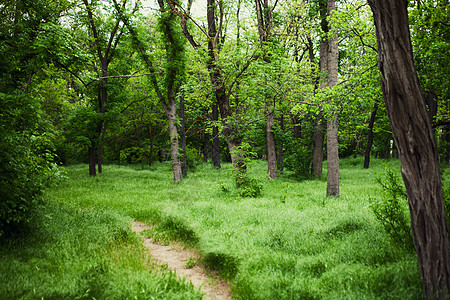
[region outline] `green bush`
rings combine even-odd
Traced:
[[[53,161],[54,156],[48,148],[49,140],[48,136],[35,136],[24,133],[20,136],[11,132],[8,134],[2,134],[0,140],[0,197],[2,200],[0,203],[0,236],[6,232],[12,232],[23,223],[29,222],[34,209],[44,203],[42,196],[43,190],[51,184],[55,178],[62,176],[61,171]]]
[[[261,183],[257,180],[249,177],[247,173],[244,173],[244,174],[236,178],[238,188],[239,190],[239,195],[242,197],[251,197],[255,198],[261,196],[263,187]]]
[[[392,238],[393,242],[402,248],[408,250],[413,250],[414,248],[410,224],[407,212],[407,196],[404,188],[400,180],[391,168],[386,168],[383,177],[379,176],[376,181],[381,185],[383,192],[383,197],[377,201],[373,201],[371,208],[374,213],[376,218],[382,225],[387,234]]]

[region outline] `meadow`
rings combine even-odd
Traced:
[[[235,299],[422,299],[420,277],[415,253],[395,244],[376,219],[369,206],[384,193],[375,178],[384,172],[386,165],[399,172],[399,161],[372,160],[370,169],[362,169],[362,158],[340,160],[340,198],[326,198],[326,180],[297,180],[287,172],[274,181],[266,177],[267,162],[255,161],[249,165],[249,175],[263,185],[262,196],[255,198],[240,196],[233,183],[231,165],[225,163],[221,169],[214,169],[210,164],[198,164],[180,184],[172,183],[171,163],[156,163],[152,167],[136,165],[128,166],[106,165],[102,174],[89,178],[86,164],[66,167],[68,179],[45,193],[47,205],[38,211],[29,226],[14,237],[3,238],[0,248],[0,299],[58,299],[62,298],[81,299],[199,299],[203,296],[193,286],[153,263],[147,255],[137,235],[131,231],[131,220],[138,220],[157,226],[145,233],[158,241],[177,240],[198,251],[201,257],[200,264],[229,282]]]

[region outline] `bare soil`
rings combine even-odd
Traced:
[[[150,238],[144,238],[144,244],[149,250],[150,256],[162,265],[167,265],[169,269],[175,272],[179,276],[191,282],[196,288],[200,288],[203,293],[205,293],[204,299],[227,300],[232,298],[227,282],[215,278],[210,275],[198,264],[190,268],[186,267],[186,263],[190,260],[198,260],[199,256],[193,251],[185,249],[182,244],[176,243],[172,243],[168,245],[161,245],[156,243]],[[138,233],[151,228],[151,226],[136,221],[132,223],[132,230]]]

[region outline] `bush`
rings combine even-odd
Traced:
[[[413,250],[414,248],[410,224],[407,212],[407,196],[404,188],[399,179],[391,168],[386,168],[384,177],[378,176],[377,181],[381,186],[383,190],[383,196],[379,201],[374,201],[370,206],[375,215],[377,220],[381,223],[385,231],[391,238],[395,244],[406,250]]]
[[[263,187],[261,183],[257,180],[249,177],[247,173],[244,173],[236,178],[237,184],[239,191],[239,195],[242,197],[251,197],[255,198],[261,196]]]
[[[9,132],[1,135],[0,144],[0,197],[2,200],[0,203],[0,237],[6,232],[13,232],[20,224],[29,222],[32,215],[33,210],[44,203],[42,196],[43,190],[51,184],[55,178],[61,176],[61,172],[57,166],[53,161],[54,157],[48,148],[49,140],[48,136],[37,136],[29,135],[24,133],[20,135]]]

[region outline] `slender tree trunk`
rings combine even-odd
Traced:
[[[185,99],[184,90],[181,91],[179,114],[180,116],[180,129],[181,159],[181,167],[182,175],[185,176],[187,175],[187,159],[186,154],[187,156],[186,147],[186,143],[185,122]]]
[[[373,142],[373,129],[378,108],[378,103],[375,103],[374,106],[370,119],[368,129],[368,138],[366,147],[365,152],[364,168],[366,169],[369,168],[371,150]]]
[[[208,57],[209,55],[208,66],[209,74],[223,126],[223,133],[227,142],[233,165],[236,182],[239,186],[239,181],[240,177],[245,175],[246,171],[245,156],[241,148],[241,137],[235,124],[233,124],[232,119],[233,115],[230,106],[229,96],[222,80],[221,68],[216,63],[216,56],[219,50],[220,52],[219,33],[216,27],[216,18],[215,11],[217,6],[221,7],[221,5],[214,0],[207,0],[207,11],[208,33],[209,37],[208,44]],[[222,10],[220,12],[219,20],[223,18]],[[219,25],[220,30],[223,27]]]
[[[272,22],[272,12],[275,7],[269,7],[269,1],[267,0],[259,1],[261,0],[255,0],[256,15],[257,19],[260,42],[260,46],[263,52],[263,60],[266,64],[270,64],[271,60],[269,55],[267,55],[267,44],[271,32]],[[276,153],[276,148],[273,130],[274,122],[274,107],[272,99],[266,96],[265,97],[266,132],[266,143],[268,167],[268,171],[269,177],[273,179],[277,178]],[[276,5],[276,1],[274,5]]]
[[[436,142],[426,110],[423,97],[414,64],[408,21],[407,0],[368,0],[369,4],[373,12],[377,36],[379,65],[382,75],[382,84],[383,94],[392,130],[402,166],[401,170],[407,193],[411,218],[411,224],[415,247],[422,279],[423,292],[426,299],[446,299],[450,289],[450,262],[448,232],[444,209],[441,179]]]
[[[297,116],[295,115],[293,115],[292,117],[293,127],[293,131],[294,137],[298,142],[301,139],[302,135],[301,124]]]
[[[220,155],[220,143],[219,130],[217,125],[213,125],[212,148],[212,158],[213,166],[217,168],[221,168]],[[212,108],[212,118],[213,122],[215,122],[219,120],[219,111],[216,103],[213,103]]]
[[[95,154],[95,149],[94,145],[92,145],[88,148],[88,152],[89,170],[89,175],[92,176],[96,176],[96,171]]]
[[[312,175],[317,178],[321,178],[322,174],[323,162],[323,155],[325,122],[322,111],[320,111],[317,117],[316,124],[316,128],[313,134],[314,146],[312,166]],[[319,56],[320,54],[319,65],[320,72],[319,85],[320,89],[326,88],[327,84],[328,60],[328,41],[326,38],[322,38],[320,44],[320,49]],[[322,32],[327,33],[329,32],[327,17],[327,0],[320,0],[319,3],[321,23]]]
[[[175,96],[173,95],[168,97],[168,103],[164,107],[168,121],[170,138],[171,150],[172,165],[174,182],[178,183],[182,183],[182,172],[179,154],[179,149],[178,132],[176,124],[177,119],[176,104]]]
[[[327,196],[339,197],[339,164],[338,141],[338,114],[333,110],[330,114],[327,124]],[[338,77],[338,43],[337,32],[332,37],[328,39],[328,54],[327,61],[328,59],[327,68],[328,72],[327,83],[328,88],[332,88],[336,85]],[[336,9],[335,0],[328,0],[327,9],[327,15],[331,16]]]
[[[268,170],[268,174],[271,179],[277,179],[276,149],[274,136],[273,129],[274,123],[273,106],[266,101],[265,113],[266,115],[266,142],[267,150]]]

